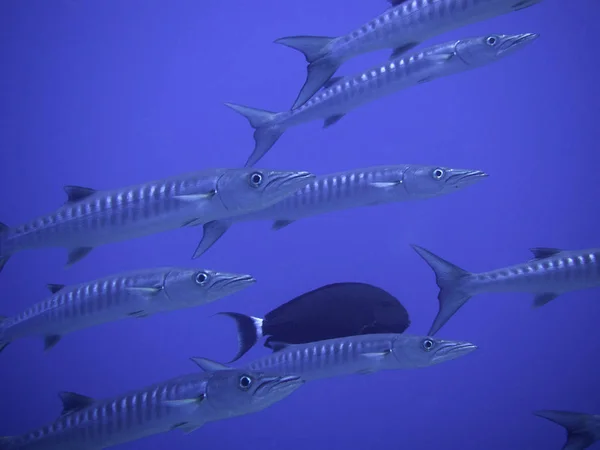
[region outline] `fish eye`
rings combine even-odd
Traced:
[[[254,187],[259,187],[262,183],[264,178],[262,174],[259,172],[253,172],[249,177],[250,184]]]
[[[439,169],[435,169],[432,174],[434,178],[438,180],[442,178],[444,176],[444,172],[443,170],[438,168]]]
[[[252,379],[247,375],[242,375],[239,379],[239,387],[244,390],[245,390],[249,389],[252,384]]]
[[[422,345],[425,350],[425,351],[429,351],[433,348],[434,344],[434,342],[430,339],[425,339],[422,343]]]
[[[195,275],[194,279],[196,283],[197,284],[201,286],[205,285],[209,277],[207,273],[203,272],[199,272]]]
[[[497,38],[493,36],[489,36],[488,38],[487,36],[486,42],[488,45],[493,46],[497,43]]]

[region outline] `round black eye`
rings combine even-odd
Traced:
[[[249,376],[245,375],[242,375],[239,380],[239,384],[240,388],[244,389],[244,390],[248,389],[251,385],[252,384],[252,380]]]
[[[263,181],[263,176],[262,174],[258,172],[255,172],[251,174],[249,179],[251,184],[255,187],[257,187],[261,185]]]
[[[207,281],[209,277],[205,272],[198,272],[195,276],[195,282],[199,285],[204,285]]]
[[[444,173],[445,172],[441,169],[435,169],[433,172],[433,177],[436,179],[440,179],[443,177]]]
[[[496,44],[498,38],[491,36],[487,38],[486,41],[488,45],[493,46]]]
[[[434,346],[434,342],[430,339],[425,339],[422,344],[423,348],[427,351],[432,350],[430,349]]]

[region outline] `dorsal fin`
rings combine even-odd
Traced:
[[[64,189],[68,197],[66,203],[71,203],[79,201],[97,192],[95,189],[85,187],[70,185],[65,185]]]
[[[63,409],[60,416],[63,416],[71,413],[85,408],[89,406],[95,402],[93,398],[72,392],[64,391],[58,393],[63,405]]]
[[[529,250],[533,253],[534,259],[541,259],[553,256],[557,254],[562,252],[563,250],[555,248],[546,248],[543,247],[539,248],[532,248]]]
[[[208,372],[212,372],[226,370],[230,370],[232,367],[226,365],[206,358],[196,357],[192,357],[191,360],[200,367],[203,371]]]
[[[65,287],[65,285],[61,284],[47,284],[47,288],[49,289],[52,294],[56,294],[59,291]]]

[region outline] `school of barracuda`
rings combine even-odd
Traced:
[[[67,200],[58,209],[16,227],[0,224],[0,272],[12,255],[24,250],[58,247],[68,250],[67,265],[75,264],[99,246],[184,227],[203,226],[203,236],[192,257],[197,258],[214,245],[232,225],[254,220],[269,220],[277,230],[306,217],[345,209],[443,196],[485,180],[488,175],[482,170],[406,164],[370,167],[323,175],[254,167],[290,127],[321,119],[327,128],[357,107],[400,90],[496,62],[526,48],[540,36],[534,32],[467,37],[414,50],[416,46],[447,31],[534,6],[543,0],[390,0],[391,5],[384,13],[340,37],[284,36],[275,42],[300,51],[308,62],[306,80],[289,111],[272,112],[232,103],[225,104],[246,118],[254,131],[254,147],[243,168],[214,168],[107,191],[78,186],[65,186]],[[413,249],[432,268],[439,290],[439,310],[426,337],[404,333],[410,322],[408,313],[395,297],[376,287],[360,283],[336,283],[301,295],[260,318],[232,312],[222,312],[237,322],[240,346],[236,360],[265,335],[272,353],[237,367],[201,357],[190,358],[200,370],[106,399],[95,399],[72,392],[59,392],[63,410],[55,421],[34,430],[0,438],[0,449],[102,449],[172,430],[191,432],[209,422],[257,412],[287,397],[308,381],[388,370],[424,368],[462,357],[478,349],[475,343],[433,337],[473,295],[495,292],[530,292],[538,308],[566,292],[600,286],[600,248],[576,250],[533,248],[530,261],[474,274],[413,243]],[[139,318],[209,303],[243,290],[257,281],[251,275],[185,267],[158,267],[110,275],[71,286],[48,284],[48,297],[9,317],[0,317],[0,351],[22,338],[38,337],[49,351],[64,337],[79,330],[126,318]],[[567,439],[563,449],[583,450],[600,439],[600,416],[567,411],[541,410],[533,413],[565,427]],[[333,76],[343,63],[354,56],[382,49],[391,49],[391,58],[354,76]]]

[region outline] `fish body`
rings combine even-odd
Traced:
[[[562,450],[583,450],[589,448],[600,439],[600,415],[594,415],[567,411],[547,410],[534,411],[535,415],[551,421],[565,428],[567,435],[567,440]]]
[[[212,220],[229,217],[263,208],[284,198],[305,184],[313,176],[306,172],[236,169],[212,169],[114,190],[98,191],[89,188],[66,186],[67,202],[55,211],[13,228],[0,224],[0,270],[10,256],[21,250],[54,247],[63,247],[69,250],[68,266],[84,258],[94,247],[183,227],[199,225]]]
[[[244,367],[250,370],[256,370],[284,375],[297,375],[306,381],[355,374],[365,374],[385,370],[414,369],[429,366],[460,357],[473,351],[478,347],[468,342],[447,341],[429,337],[415,336],[404,334],[372,334],[332,339],[303,344],[281,344],[275,353],[256,359]]]
[[[496,292],[525,292],[534,294],[534,307],[543,306],[563,293],[600,286],[600,248],[580,250],[564,250],[553,248],[532,248],[533,259],[524,263],[480,273],[471,273],[443,259],[422,247],[412,245],[416,252],[423,258],[436,274],[436,280],[440,291],[438,296],[439,310],[429,334],[433,335],[449,320],[468,299],[477,294]]]
[[[486,173],[478,170],[456,169],[438,166],[415,165],[406,164],[402,165],[376,166],[318,176],[291,195],[269,207],[236,217],[235,220],[223,220],[206,223],[198,252],[201,254],[209,249],[234,223],[255,220],[273,220],[273,229],[280,229],[297,220],[321,214],[357,207],[373,206],[389,203],[423,199],[444,195],[474,184],[487,177]]]
[[[266,314],[264,319],[231,312],[220,313],[235,319],[238,329],[239,350],[233,361],[244,355],[261,337],[267,336],[264,346],[272,349],[282,342],[289,344],[297,344],[356,335],[383,333],[402,333],[411,325],[408,312],[398,299],[381,288],[365,283],[346,282],[326,285],[298,296]]]
[[[196,306],[211,302],[252,285],[256,281],[250,275],[221,272],[209,270],[169,267],[123,273],[72,286],[49,285],[51,296],[14,316],[0,319],[0,351],[16,339],[28,337],[42,337],[45,341],[45,350],[51,349],[66,334],[86,328],[125,318],[142,318],[157,313]]]
[[[389,48],[393,50],[392,57],[400,56],[427,39],[461,27],[532,6],[542,0],[394,0],[391,7],[374,19],[347,34],[335,38],[314,36],[293,36],[277,39],[275,42],[298,50],[304,54],[308,63],[307,78],[292,108],[296,109],[310,99],[320,88],[324,86],[343,63],[352,58],[365,53]]]
[[[439,78],[463,72],[485,65],[509,55],[536,39],[538,35],[530,33],[514,35],[492,35],[456,40],[432,46],[411,55],[394,58],[357,75],[334,80],[302,105],[289,111],[275,113],[232,103],[225,104],[245,117],[254,129],[255,148],[246,163],[247,167],[255,164],[266,154],[285,131],[290,127],[315,120],[324,120],[324,126],[327,127],[339,121],[345,114],[359,106],[403,89]]]
[[[50,424],[22,435],[0,438],[0,450],[99,450],[176,429],[191,432],[208,422],[232,417],[259,411],[286,397],[302,385],[302,381],[296,376],[273,376],[251,371],[230,369],[217,372],[196,373],[179,377],[105,400],[99,400],[66,391],[60,394],[63,404],[63,412],[57,420]]]

